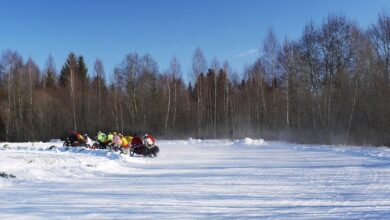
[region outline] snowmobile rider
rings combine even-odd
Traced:
[[[134,136],[131,142],[130,156],[132,156],[135,154],[134,153],[143,155],[144,156],[151,156],[156,157],[159,152],[159,148],[155,145],[155,141],[154,137],[148,134],[146,134],[142,136],[142,138],[135,135]]]
[[[143,137],[143,143],[145,147],[149,150],[150,154],[154,156],[155,158],[159,152],[159,148],[155,145],[156,142],[153,136],[149,134],[145,134]]]
[[[120,135],[120,133],[116,134],[118,133],[114,132],[113,136],[114,150],[117,150],[121,147],[122,143]]]
[[[100,131],[97,134],[96,141],[97,139],[97,143],[94,144],[94,146],[95,148],[104,149],[107,147],[108,142],[106,134]]]
[[[130,144],[133,138],[133,136],[127,135],[129,136],[125,136],[125,138],[129,144]]]
[[[73,131],[69,134],[68,139],[71,146],[74,146],[78,144],[84,143],[84,139],[82,135],[75,131]]]
[[[107,141],[107,137],[106,134],[100,131],[97,133],[97,141],[101,144],[106,144],[108,140]]]
[[[88,148],[92,148],[91,147],[93,144],[92,139],[87,135],[89,134],[84,134],[84,139],[85,143]]]
[[[155,141],[154,137],[149,134],[145,133],[145,135],[143,137],[143,142],[144,146],[148,147],[149,148],[153,148],[155,145]]]
[[[120,134],[121,142],[121,148],[126,149],[129,147],[129,143],[125,136],[124,136]]]
[[[107,141],[108,143],[112,143],[113,141],[114,135],[110,132],[107,136]]]

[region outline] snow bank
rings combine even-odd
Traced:
[[[179,143],[182,145],[187,145],[185,146],[191,145],[196,146],[217,147],[228,147],[234,145],[258,146],[262,146],[266,144],[266,142],[262,139],[252,139],[248,137],[245,137],[247,138],[231,141],[227,139],[202,139],[190,138],[187,140],[169,140],[159,141],[159,143],[163,143],[165,145],[176,145]]]
[[[62,145],[63,141],[60,139],[53,139],[49,140],[49,142],[54,143],[61,143]]]
[[[200,139],[189,138],[188,141],[189,144],[198,144],[202,143],[202,140]]]
[[[235,143],[238,144],[254,146],[258,146],[261,145],[259,146],[265,145],[266,141],[265,143],[264,139],[252,139],[247,137],[245,138],[240,140],[236,140]]]
[[[157,142],[157,145],[160,146],[160,142],[163,145],[175,145],[179,144],[185,146],[191,145],[192,146],[196,145],[197,146],[230,146],[232,142],[226,139],[202,139],[190,138],[187,140],[161,140]]]

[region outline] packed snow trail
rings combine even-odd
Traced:
[[[14,174],[17,178],[0,178],[0,219],[168,219],[227,219],[231,218],[260,219],[360,219],[364,218],[381,219],[390,218],[390,150],[386,148],[379,148],[303,145],[247,139],[231,142],[224,140],[190,140],[179,141],[159,141],[160,153],[157,158],[130,157],[100,150],[92,150],[76,148],[65,151],[61,143],[16,143],[8,144],[9,148],[0,150],[0,172]],[[47,150],[52,145],[57,145],[57,149]]]

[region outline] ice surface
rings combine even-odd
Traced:
[[[232,142],[225,140],[202,140],[194,139],[157,142],[161,151],[157,158],[130,157],[112,152],[75,148],[65,151],[61,142],[56,141],[49,143],[0,143],[0,171],[10,174],[15,174],[16,178],[0,178],[0,219],[188,219],[324,219],[386,219],[390,218],[390,149],[383,148],[302,145],[245,138]],[[53,145],[58,148],[48,150]]]

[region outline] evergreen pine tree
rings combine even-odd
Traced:
[[[77,60],[76,56],[72,51],[68,56],[67,60],[66,61],[61,70],[59,78],[59,83],[61,86],[65,86],[67,85],[70,78],[70,67],[75,68],[77,65]]]
[[[88,73],[88,69],[86,66],[83,56],[79,56],[78,61],[77,72],[76,76],[78,83],[77,81],[77,86],[80,87],[76,90],[79,92],[78,97],[79,118],[78,118],[80,126],[80,129],[86,131],[88,123],[89,123],[88,118],[88,110],[90,105],[90,101],[88,92],[89,88],[88,89],[89,82]]]
[[[54,61],[53,57],[50,55],[47,62],[47,68],[46,72],[44,76],[45,87],[48,88],[54,88],[56,84],[56,73]]]
[[[83,87],[86,86],[87,86],[89,80],[88,77],[88,68],[86,66],[83,56],[79,56],[78,61],[78,69],[77,73],[78,77],[77,77],[80,81]]]

